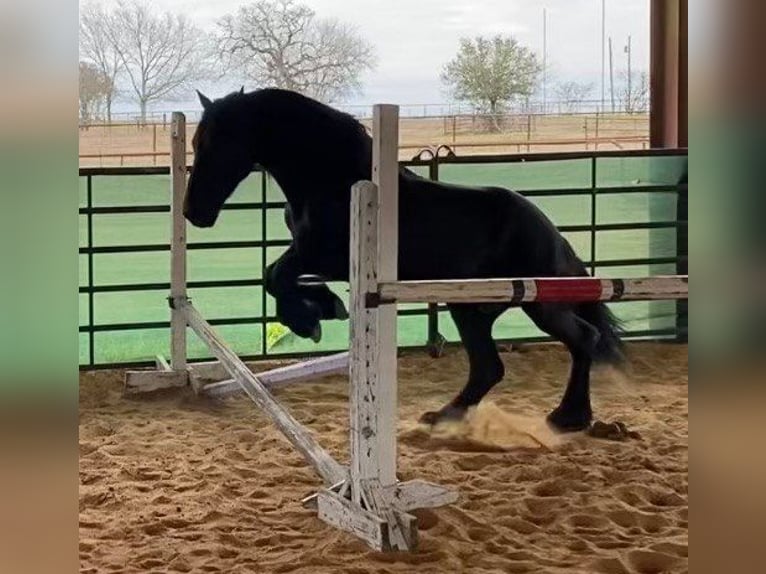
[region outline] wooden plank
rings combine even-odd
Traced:
[[[126,371],[124,387],[123,391],[126,395],[150,392],[162,389],[184,387],[189,383],[186,371],[165,371],[147,370],[145,371]]]
[[[342,498],[347,499],[346,495],[348,490],[348,479],[343,480],[327,488],[327,490],[338,495]],[[317,500],[319,496],[319,493],[315,493],[304,497],[301,501],[301,503],[304,508],[317,509]]]
[[[186,281],[187,277],[186,260],[186,221],[183,214],[183,207],[186,188],[186,126],[185,115],[180,112],[173,112],[171,128],[171,219],[172,223],[171,238],[171,284],[170,295],[173,302],[186,298]],[[187,366],[186,345],[186,324],[183,313],[179,309],[171,308],[171,366],[175,371],[185,370]]]
[[[378,264],[377,249],[379,233],[378,218],[377,187],[369,182],[359,182],[352,188],[352,211],[350,254],[350,326],[351,346],[349,366],[350,378],[350,427],[352,500],[361,505],[361,482],[375,478],[385,485],[396,484],[396,387],[395,306],[387,306],[394,311],[393,320],[386,326],[382,320],[380,308],[366,308],[365,293],[377,291]],[[380,358],[385,358],[389,364],[388,369],[383,368]],[[389,335],[386,341],[381,335],[383,328]]]
[[[413,480],[386,487],[384,490],[393,507],[401,512],[405,512],[420,508],[433,508],[455,503],[459,497],[457,492],[438,485],[421,480]]]
[[[368,503],[368,510],[383,519],[387,528],[386,547],[395,550],[407,551],[416,549],[417,544],[417,521],[415,517],[404,513],[397,513],[392,506],[390,501],[380,483],[376,478],[363,481],[363,487]]]
[[[380,552],[388,549],[386,542],[386,524],[381,518],[355,505],[350,501],[330,491],[320,491],[317,497],[317,503],[318,517],[325,522],[335,527],[346,531],[365,541],[373,549]]]
[[[158,354],[155,357],[155,363],[157,370],[162,371],[172,371],[170,365],[164,357],[164,356]]]
[[[265,385],[270,388],[313,379],[317,377],[329,374],[347,372],[349,352],[344,352],[282,367],[257,374],[258,379]],[[243,392],[241,387],[234,379],[230,379],[210,384],[204,386],[201,391],[205,395],[218,398],[223,398]],[[193,365],[190,370],[194,373]]]
[[[332,485],[347,477],[347,470],[332,458],[328,452],[320,446],[311,434],[277,401],[263,384],[247,367],[244,363],[225,343],[192,305],[187,301],[182,301],[177,305],[184,313],[187,322],[231,375],[241,386],[247,395],[267,414],[278,429],[317,471],[327,485]]]
[[[361,504],[360,480],[376,476],[379,472],[380,454],[376,437],[379,428],[378,419],[378,347],[377,343],[378,309],[366,309],[364,294],[377,291],[377,187],[370,182],[362,181],[352,186],[351,203],[350,251],[350,293],[349,297],[350,327],[349,391],[350,409],[350,448],[351,454],[352,500],[357,505]]]
[[[399,135],[399,106],[378,104],[373,107],[373,138],[372,181],[377,190],[377,208],[365,214],[375,220],[375,227],[369,227],[369,220],[361,219],[369,229],[364,235],[375,242],[367,241],[365,245],[360,245],[360,261],[376,263],[378,273],[373,273],[375,280],[396,281],[398,277],[398,200],[399,168],[397,151]],[[375,397],[375,404],[364,403],[364,407],[376,409],[374,435],[370,437],[375,444],[375,461],[370,457],[365,458],[368,465],[358,477],[367,479],[374,478],[385,486],[397,483],[396,472],[397,440],[396,434],[397,386],[396,372],[397,366],[397,310],[394,304],[380,307],[375,314],[364,316],[377,322],[374,331],[375,339],[367,342],[375,345],[375,367],[368,366],[368,386],[362,395]],[[365,440],[366,448],[370,448],[370,440]],[[377,372],[369,377],[372,368]],[[369,235],[374,231],[375,238]],[[362,294],[370,291],[358,291]]]
[[[211,381],[220,381],[228,377],[228,373],[219,361],[212,361],[210,362],[196,362],[188,364],[188,369],[193,376],[199,379]]]
[[[377,252],[378,281],[394,281],[398,280],[399,200],[399,166],[398,162],[399,116],[399,106],[378,104],[373,109],[373,159],[372,182],[377,186],[378,200],[377,221],[377,246],[371,253]],[[377,368],[378,372],[376,393],[379,408],[377,438],[380,455],[379,474],[375,477],[385,486],[397,483],[396,470],[397,444],[396,428],[397,416],[397,307],[395,303],[378,308],[377,347]]]
[[[653,276],[643,278],[609,279],[572,277],[552,278],[507,279],[486,279],[380,282],[378,292],[382,302],[395,301],[402,303],[423,302],[431,303],[506,302],[514,303],[555,301],[578,302],[587,302],[591,301],[688,299],[688,276]]]

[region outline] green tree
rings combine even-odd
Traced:
[[[458,52],[454,59],[445,65],[441,75],[442,81],[456,100],[469,102],[482,112],[489,114],[495,131],[501,130],[498,119],[512,101],[529,98],[536,87],[542,67],[535,53],[520,44],[515,38],[498,35],[492,38],[478,37],[474,39],[462,38]]]

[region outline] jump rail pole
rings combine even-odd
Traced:
[[[300,381],[312,379],[322,375],[344,373],[348,373],[348,366],[349,352],[343,352],[314,359],[309,361],[288,365],[258,374],[258,378],[266,387],[273,388]],[[239,384],[232,379],[206,384],[201,390],[206,396],[221,398],[232,396],[244,392]],[[219,363],[212,363],[215,373],[219,372],[222,367]],[[192,372],[202,370],[192,366]]]
[[[498,302],[515,304],[533,302],[573,302],[658,300],[667,299],[688,299],[688,275],[676,276],[657,276],[623,279],[607,279],[588,277],[531,278],[525,279],[487,279],[381,282],[371,298],[374,304],[376,296],[379,302],[391,302],[414,303],[418,302],[469,303],[487,303]]]

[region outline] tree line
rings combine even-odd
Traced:
[[[338,102],[361,92],[363,75],[375,69],[377,61],[374,47],[352,26],[336,19],[320,18],[312,9],[296,0],[256,0],[219,19],[211,31],[204,31],[183,15],[160,11],[144,0],[120,0],[109,6],[93,3],[82,6],[79,24],[79,110],[81,122],[88,123],[99,117],[111,122],[113,104],[117,98],[136,102],[143,122],[151,103],[185,97],[201,83],[237,79],[259,87],[278,87],[294,90],[328,103]],[[511,36],[462,38],[456,56],[443,66],[441,80],[451,97],[458,101],[470,103],[477,112],[487,115],[489,129],[500,130],[504,111],[513,103],[528,101],[539,88],[542,66],[537,55]],[[593,94],[593,85],[569,81],[559,83],[555,91],[560,103],[573,108]],[[649,83],[639,78],[627,83],[632,89],[620,99],[622,110],[629,112],[644,109]]]

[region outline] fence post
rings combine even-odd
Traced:
[[[391,304],[370,308],[366,305],[366,293],[376,292],[379,280],[395,281],[397,277],[398,229],[398,107],[390,105],[375,105],[373,109],[373,185],[359,181],[352,190],[351,250],[350,254],[351,310],[351,348],[349,360],[350,392],[350,426],[352,502],[360,506],[364,483],[377,479],[383,487],[396,484],[396,410],[397,406],[396,367],[397,305]],[[386,250],[379,250],[378,245],[384,245]]]
[[[688,177],[685,172],[682,180],[678,185],[678,189],[676,209],[676,220],[678,224],[676,231],[676,248],[678,260],[676,267],[676,273],[680,275],[688,274],[688,260],[679,258],[688,258]],[[681,343],[688,343],[688,300],[678,300],[676,303],[676,340]]]
[[[532,127],[531,123],[532,121],[532,117],[530,113],[528,113],[527,116],[527,151],[529,154],[530,150],[531,135]]]
[[[596,112],[595,135],[595,150],[598,150],[599,146],[600,128],[600,112],[598,111]]]
[[[152,150],[154,154],[153,157],[153,165],[157,165],[157,124],[152,124],[153,137],[152,142]]]
[[[170,156],[171,192],[171,287],[170,292],[171,314],[171,366],[174,371],[185,370],[187,366],[186,343],[186,332],[187,324],[183,311],[174,303],[186,298],[186,223],[183,213],[183,206],[186,184],[186,129],[185,114],[173,111],[171,123],[171,152]]]
[[[434,303],[429,303],[427,313],[427,341],[426,345],[430,356],[434,358],[441,357],[446,340],[443,335],[439,332],[439,325],[438,304]],[[439,160],[438,155],[434,155],[429,164],[429,178],[433,181],[438,181],[439,177]]]

